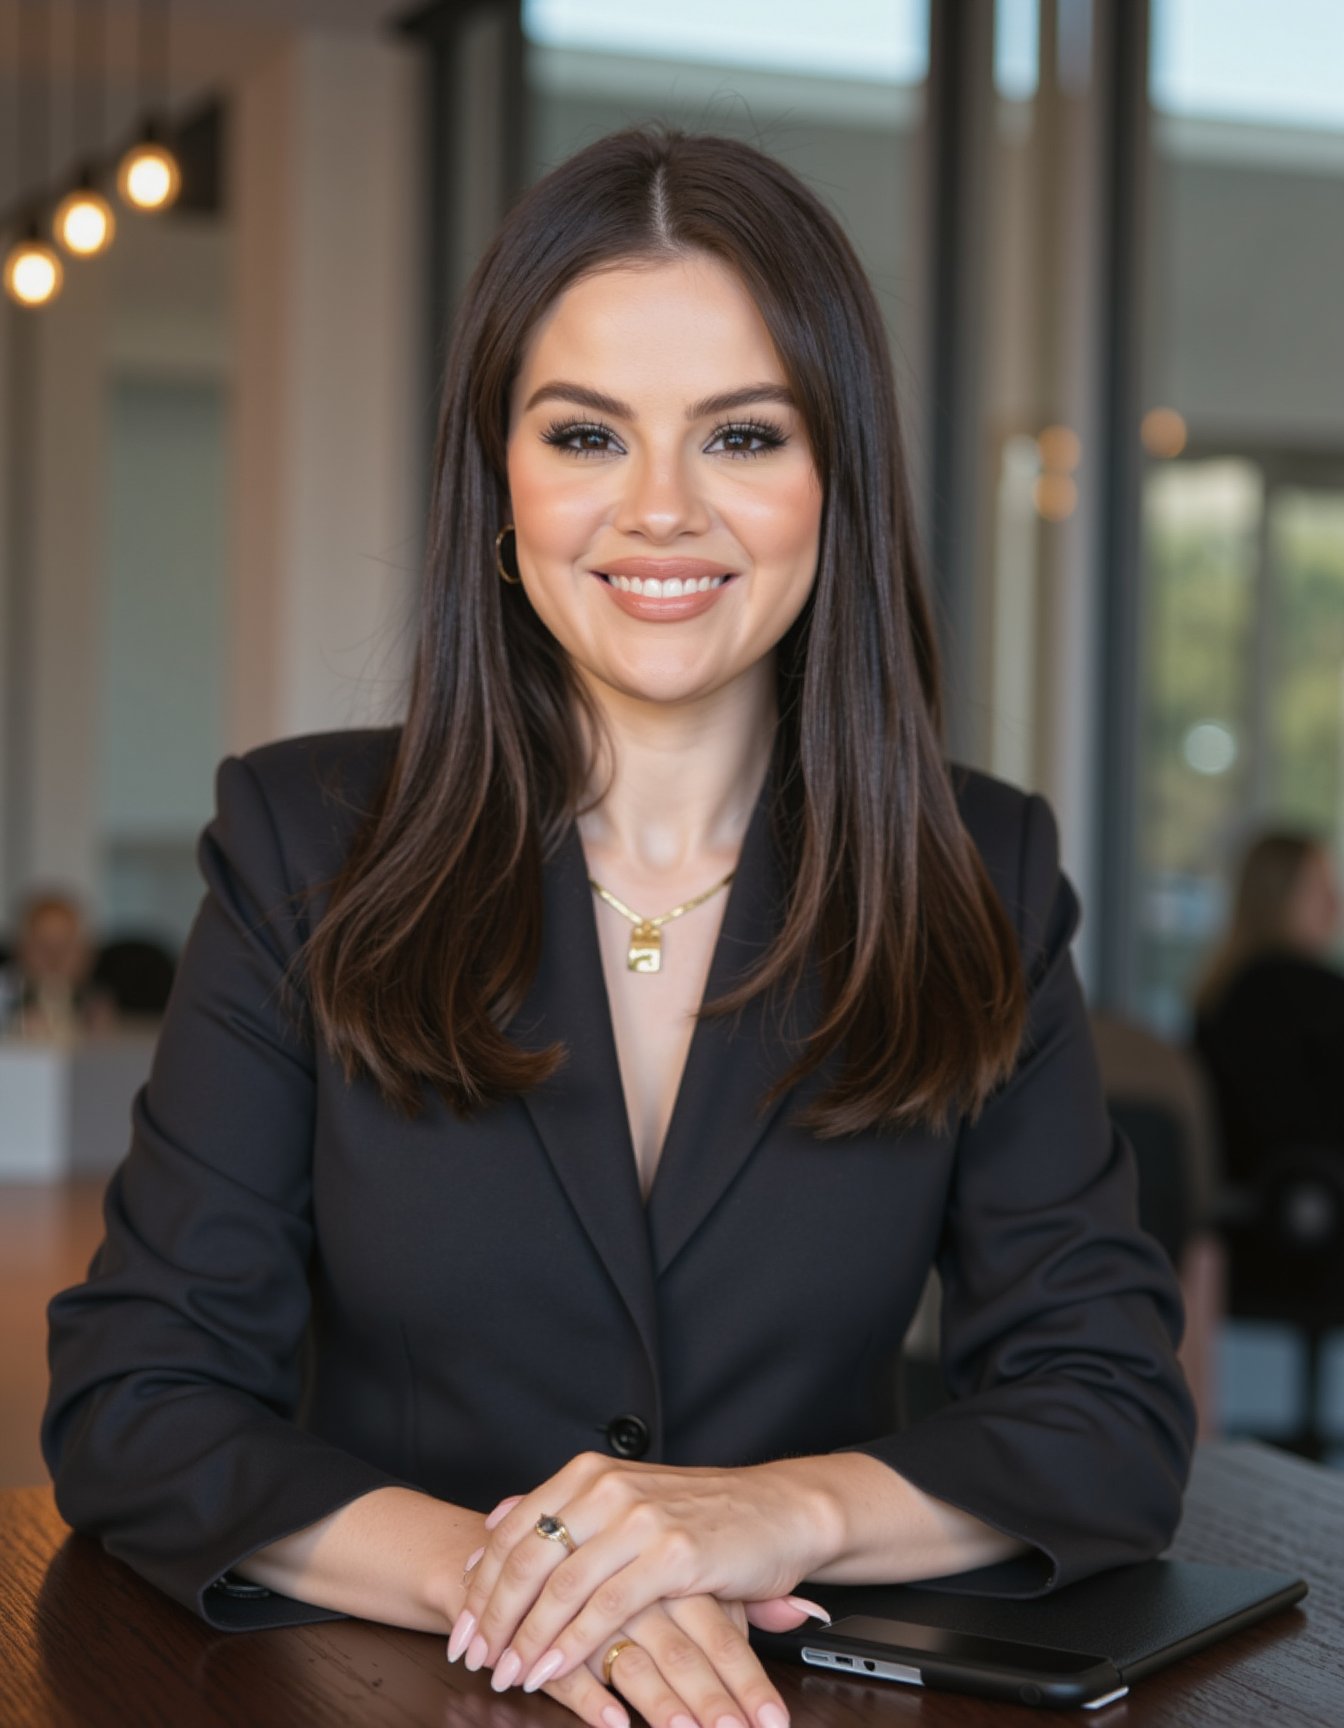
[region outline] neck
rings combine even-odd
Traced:
[[[600,800],[578,818],[578,828],[595,875],[605,868],[626,879],[691,887],[733,867],[768,767],[776,719],[773,663],[769,660],[730,686],[692,703],[660,704],[630,698],[607,687],[589,687],[604,721],[607,747],[598,749],[588,797],[606,789]]]

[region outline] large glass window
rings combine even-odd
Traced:
[[[1192,978],[1225,913],[1230,873],[1245,839],[1269,822],[1305,827],[1344,843],[1344,298],[1344,83],[1344,9],[1327,0],[1283,0],[1270,9],[1246,0],[1153,0],[1150,94],[1154,106],[1145,439],[1151,458],[1145,482],[1135,1008],[1161,1031],[1183,1033]]]
[[[651,119],[744,138],[787,162],[838,213],[875,285],[891,339],[899,377],[910,383],[921,376],[915,166],[928,62],[928,0],[835,0],[821,8],[806,0],[742,0],[730,8],[711,0],[683,0],[676,6],[638,7],[623,0],[523,0],[533,177],[609,130]]]

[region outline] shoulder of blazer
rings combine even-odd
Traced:
[[[1023,838],[1028,808],[1033,795],[1016,786],[986,773],[955,762],[949,764],[949,773],[962,822],[978,851],[998,891],[1007,900],[1019,893]]]
[[[325,879],[338,872],[358,828],[372,811],[393,764],[400,727],[314,733],[270,743],[247,752],[241,760],[266,807],[293,886]]]
[[[992,882],[1016,930],[1027,970],[1032,973],[1050,944],[1068,946],[1082,913],[1072,886],[1061,876],[1058,827],[1050,803],[1043,797],[963,764],[951,763],[948,768],[963,824],[980,854]],[[1058,926],[1052,938],[1052,918]]]

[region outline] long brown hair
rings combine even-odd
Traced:
[[[1245,848],[1238,870],[1231,917],[1227,931],[1209,958],[1196,984],[1193,1000],[1197,1019],[1212,1013],[1236,973],[1256,956],[1293,946],[1287,929],[1289,909],[1309,859],[1326,847],[1322,837],[1302,831],[1276,830],[1262,833]]]
[[[539,963],[542,869],[578,812],[590,770],[583,723],[601,724],[566,658],[520,590],[497,577],[494,537],[505,519],[508,398],[528,336],[547,307],[577,278],[605,264],[707,252],[737,271],[767,324],[800,407],[825,493],[818,570],[807,606],[776,649],[783,772],[771,820],[789,859],[791,887],[779,935],[745,983],[701,1009],[702,1016],[733,1014],[760,992],[792,990],[812,962],[820,967],[824,1013],[772,1097],[841,1051],[840,1077],[799,1120],[822,1136],[945,1121],[956,1108],[974,1114],[1014,1063],[1025,1020],[1025,987],[1013,930],[960,819],[939,741],[940,695],[934,632],[922,589],[887,345],[878,308],[859,262],[836,220],[796,177],[772,158],[732,139],[643,126],[606,136],[569,159],[521,197],[478,265],[457,314],[443,391],[419,640],[407,718],[382,800],[358,835],[305,955],[316,1026],[350,1077],[365,1071],[393,1105],[414,1113],[428,1084],[461,1114],[536,1086],[563,1061],[563,1045],[524,1051],[506,1035]]]

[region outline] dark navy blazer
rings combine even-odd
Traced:
[[[1175,1528],[1193,1440],[1194,1410],[1174,1353],[1182,1322],[1179,1291],[1163,1251],[1137,1228],[1133,1155],[1109,1123],[1069,943],[1079,918],[1048,804],[974,771],[953,770],[962,816],[1017,929],[1030,986],[1030,1024],[1016,1068],[973,1126],[823,1141],[792,1124],[794,1110],[828,1083],[825,1067],[762,1115],[757,1104],[787,1056],[768,1008],[697,1026],[647,1208],[639,1191],[584,860],[576,828],[544,868],[544,946],[536,981],[510,1035],[569,1046],[569,1060],[550,1083],[462,1122],[432,1095],[416,1121],[391,1114],[366,1081],[349,1086],[285,999],[281,980],[391,761],[394,731],[293,739],[225,762],[199,857],[209,890],[187,943],[149,1082],[134,1104],[132,1146],[108,1188],[105,1238],[86,1281],[51,1304],[52,1391],[42,1433],[62,1514],[168,1592],[222,1626],[324,1617],[281,1596],[241,1605],[210,1584],[249,1552],[379,1486],[399,1482],[481,1510],[534,1484],[586,1448],[683,1464],[739,1465],[790,1454],[863,1449],[926,1490],[1033,1544],[1032,1553],[949,1581],[952,1588],[1027,1595],[1163,1549]],[[715,996],[770,941],[784,880],[770,830],[767,776],[726,904],[707,989]],[[931,1264],[943,1277],[942,1351],[951,1404],[902,1430],[891,1415],[892,1366]],[[815,987],[792,1003],[795,1030],[816,1010]]]

